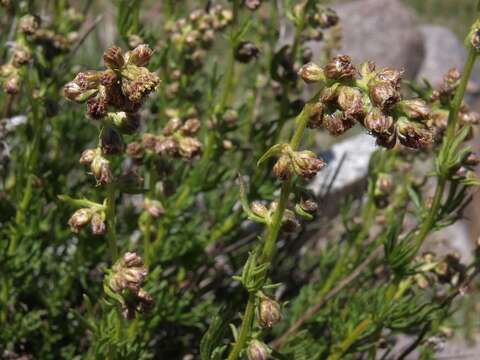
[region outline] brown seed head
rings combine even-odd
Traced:
[[[305,179],[311,179],[326,165],[324,161],[316,157],[315,153],[307,150],[302,151],[298,151],[293,153],[292,160],[294,172]]]
[[[126,58],[127,63],[142,67],[147,66],[150,60],[153,53],[153,49],[152,51],[147,44],[141,44],[136,47],[131,51],[127,53]]]
[[[329,79],[337,80],[354,78],[357,72],[357,71],[351,62],[351,58],[346,55],[341,55],[334,58],[328,62],[324,68],[325,75]]]
[[[80,233],[78,232],[89,223],[92,217],[93,213],[92,209],[88,208],[81,208],[74,212],[74,213],[70,218],[68,222],[69,225],[72,231],[76,233]]]
[[[249,344],[246,352],[248,360],[267,360],[269,357],[269,352],[270,352],[267,346],[263,343],[255,339],[251,340]]]

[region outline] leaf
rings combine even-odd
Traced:
[[[219,356],[220,349],[224,348],[222,342],[223,338],[225,337],[228,330],[230,321],[232,316],[232,311],[224,306],[219,308],[218,313],[214,317],[207,331],[203,337],[200,343],[200,356],[202,360],[210,360],[214,357],[214,353],[217,352],[216,356]]]
[[[282,152],[283,148],[285,148],[286,144],[274,144],[270,149],[266,151],[258,161],[257,164],[257,166],[259,166],[266,160],[273,156],[278,154]]]
[[[252,212],[246,196],[245,186],[242,175],[240,173],[238,177],[239,178],[240,190],[240,200],[242,207],[244,211],[247,215],[250,220],[260,223],[266,223],[266,220]]]

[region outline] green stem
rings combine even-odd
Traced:
[[[116,196],[116,189],[112,186],[108,186],[107,191],[107,197],[105,206],[107,225],[107,229],[108,239],[111,255],[112,262],[118,258],[118,250],[116,242],[117,241],[116,230],[116,212],[115,208]]]
[[[260,263],[271,263],[274,255],[276,242],[281,228],[283,216],[287,205],[289,196],[293,185],[293,177],[287,181],[283,183],[277,208],[273,216],[271,224],[267,228]],[[255,310],[255,293],[250,293],[237,340],[227,360],[236,360],[241,352],[244,348],[251,330],[252,322]],[[292,150],[295,151],[299,146],[309,118],[308,107],[305,107],[295,120],[297,127],[290,143]],[[265,282],[267,274],[266,270],[261,276],[261,283]]]
[[[470,78],[477,55],[476,50],[470,45],[468,56],[457,91],[456,91],[455,96],[451,103],[447,128],[444,141],[442,147],[448,149],[454,140],[458,117],[459,110],[461,106],[469,79]],[[421,227],[415,244],[417,250],[419,249],[435,224],[438,212],[441,205],[441,202],[447,182],[449,174],[444,172],[440,174],[430,210],[429,211],[426,218]]]

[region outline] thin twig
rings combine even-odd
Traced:
[[[303,316],[299,319],[281,336],[272,342],[271,345],[274,348],[280,348],[288,338],[299,330],[301,326],[313,316],[330,300],[345,288],[363,272],[370,264],[374,260],[378,257],[383,249],[383,246],[379,246],[348,276],[344,279],[324,297],[316,304],[308,309]]]

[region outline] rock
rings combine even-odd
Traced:
[[[397,0],[357,0],[334,6],[340,17],[343,37],[341,52],[352,57],[356,64],[367,60],[372,60],[379,66],[390,66],[400,69],[404,69],[406,78],[414,79],[422,64],[424,52],[422,34],[417,24],[417,18],[415,12]]]
[[[467,55],[465,47],[453,32],[446,27],[433,25],[427,25],[419,27],[424,37],[425,54],[423,63],[417,76],[417,80],[420,81],[424,78],[428,79],[434,86],[440,85],[444,76],[450,68],[455,67],[460,70],[464,65]]]

